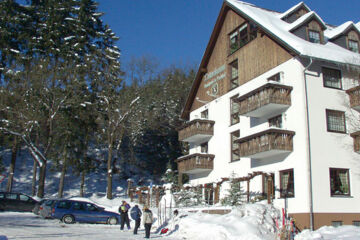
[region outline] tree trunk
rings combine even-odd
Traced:
[[[46,176],[46,167],[47,163],[48,162],[44,161],[42,167],[40,167],[39,181],[38,186],[38,190],[37,197],[42,198],[44,197],[45,182]]]
[[[80,197],[84,197],[84,192],[85,178],[85,171],[84,169],[81,173],[81,177],[80,192]]]
[[[108,199],[112,199],[112,163],[112,147],[113,149],[111,142],[108,146],[108,152],[107,169],[107,197]]]
[[[63,157],[64,161],[62,165],[61,175],[60,178],[58,194],[58,197],[61,198],[63,197],[64,182],[67,166],[67,151],[66,144],[65,144],[63,152]]]
[[[14,140],[12,149],[11,160],[9,173],[8,180],[7,184],[6,191],[10,192],[12,191],[13,181],[14,174],[16,161],[18,148],[17,137],[15,137]]]
[[[35,196],[36,194],[36,184],[37,168],[37,163],[34,159],[33,167],[33,171],[32,184],[32,196]]]

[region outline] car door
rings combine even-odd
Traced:
[[[23,194],[19,194],[19,208],[23,211],[31,212],[35,206],[36,203],[37,202],[28,196]]]
[[[8,211],[22,211],[20,206],[18,198],[18,194],[14,193],[6,193],[5,196],[5,210]]]
[[[106,222],[107,220],[107,216],[104,216],[104,214],[102,210],[97,206],[93,204],[89,203],[86,203],[87,210],[90,222]]]
[[[87,212],[85,203],[79,202],[73,202],[72,208],[72,212],[75,218],[75,221],[80,222],[89,222],[88,218],[88,214]]]

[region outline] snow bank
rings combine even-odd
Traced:
[[[315,231],[305,230],[304,230],[299,234],[295,237],[295,240],[331,240],[359,240],[360,238],[360,227],[350,226],[333,227],[331,226],[325,226]]]
[[[261,240],[274,239],[276,238],[276,232],[274,221],[279,215],[279,213],[276,209],[269,205],[258,203],[256,204],[248,204],[232,209],[231,213],[223,215],[209,214],[200,212],[194,213],[180,212],[178,216],[169,223],[169,234],[173,234],[172,236],[179,239],[216,240],[242,240],[257,239]]]

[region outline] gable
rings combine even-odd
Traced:
[[[194,93],[194,97],[190,108],[190,112],[219,97],[230,91],[230,85],[231,71],[229,64],[236,60],[238,63],[238,73],[239,85],[243,84],[286,61],[293,57],[290,53],[279,45],[263,32],[259,29],[256,38],[249,42],[244,46],[232,53],[229,52],[229,44],[230,46],[229,36],[238,28],[248,21],[237,13],[231,9],[227,9],[214,44],[212,49],[207,56],[203,56],[208,60],[201,68],[207,71],[202,76],[196,79],[199,83],[198,87]]]

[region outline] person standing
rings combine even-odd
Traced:
[[[130,225],[129,221],[128,210],[130,209],[130,205],[125,201],[122,201],[122,204],[119,208],[119,212],[121,216],[121,225],[120,230],[123,230],[124,228],[124,224],[126,223],[128,229],[130,229]]]
[[[150,231],[153,221],[153,216],[151,210],[146,206],[144,206],[143,219],[143,221],[145,229],[145,238],[150,238]]]
[[[141,219],[142,213],[138,206],[139,205],[136,205],[131,209],[130,214],[131,218],[135,221],[134,234],[137,234],[137,231],[140,226]]]

